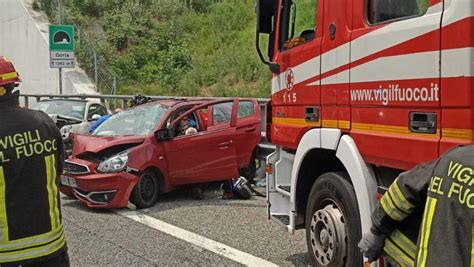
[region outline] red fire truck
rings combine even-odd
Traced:
[[[357,247],[358,242],[371,225],[370,215],[376,204],[377,189],[390,186],[399,173],[423,162],[434,159],[451,147],[461,144],[473,144],[474,114],[474,0],[258,0],[257,5],[257,50],[262,61],[268,65],[272,73],[272,94],[267,111],[267,137],[276,147],[276,151],[267,157],[267,192],[269,216],[282,224],[291,232],[297,229],[306,229],[307,243],[313,264],[317,266],[360,266],[364,260]],[[267,55],[262,54],[260,39],[269,41]]]

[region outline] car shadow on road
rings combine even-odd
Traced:
[[[220,183],[212,183],[204,185],[204,199],[194,199],[192,192],[192,187],[182,188],[159,196],[157,203],[148,210],[157,211],[163,211],[176,208],[183,207],[212,206],[229,206],[253,208],[265,208],[267,203],[261,200],[265,199],[254,195],[251,199],[247,200],[239,199],[222,199],[222,195],[223,191],[220,187]]]
[[[266,207],[266,202],[261,200],[265,199],[254,195],[251,199],[247,200],[237,199],[222,199],[222,195],[223,191],[220,187],[221,183],[204,184],[204,199],[194,199],[192,192],[193,186],[181,188],[159,196],[157,203],[153,207],[143,210],[145,213],[148,211],[158,212],[183,207],[214,206],[232,206],[242,208],[262,208]],[[92,209],[88,208],[78,200],[64,195],[62,197],[62,205],[68,207],[75,208],[82,211],[88,211],[93,213],[104,214],[108,213],[113,214],[116,209]],[[264,189],[260,188],[257,190],[261,191]]]

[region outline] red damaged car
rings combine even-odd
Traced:
[[[65,194],[76,198],[91,208],[117,208],[126,207],[129,201],[139,208],[145,208],[154,205],[159,195],[185,185],[227,180],[242,175],[251,179],[255,174],[255,158],[256,148],[261,139],[260,112],[258,101],[251,99],[229,99],[216,101],[204,100],[167,100],[150,102],[114,115],[97,128],[93,135],[74,135],[74,145],[71,157],[66,161],[64,172],[61,178],[61,191]],[[197,131],[182,136],[181,122],[186,118]]]

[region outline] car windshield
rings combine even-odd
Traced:
[[[77,101],[69,101],[59,100],[57,101],[45,101],[37,102],[33,109],[39,110],[43,111],[48,114],[55,114],[78,119],[83,120],[84,116],[85,109],[86,103]]]
[[[93,134],[101,136],[114,136],[137,135],[148,135],[162,119],[169,108],[168,106],[157,104],[155,105],[144,105],[122,112],[115,114],[98,127]]]

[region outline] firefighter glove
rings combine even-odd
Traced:
[[[358,246],[363,254],[367,258],[369,262],[372,262],[376,260],[380,257],[382,256],[385,239],[385,235],[373,233],[374,232],[370,231],[369,232],[365,234],[361,241],[359,242]]]

